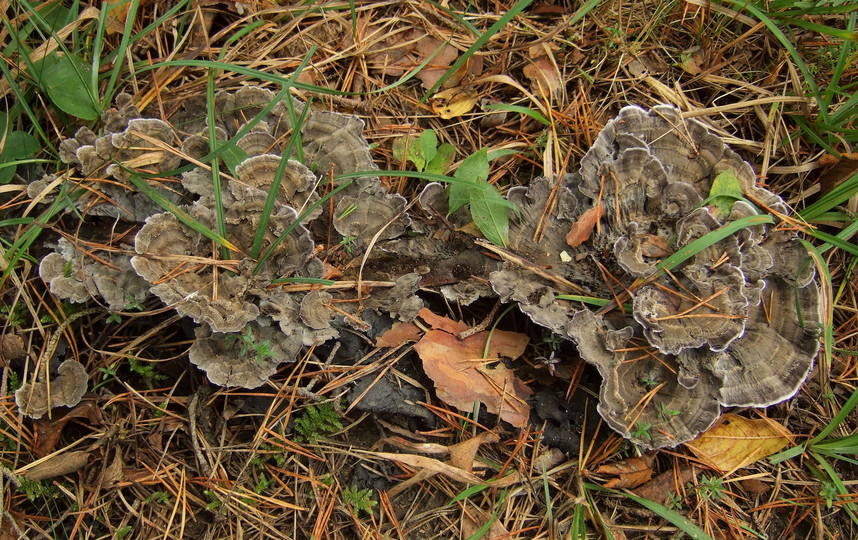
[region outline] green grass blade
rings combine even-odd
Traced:
[[[803,219],[810,222],[816,220],[818,216],[847,201],[856,193],[858,193],[858,174],[854,174],[849,178],[821,197],[814,203],[799,212],[799,216]]]
[[[132,0],[126,18],[122,37],[119,45],[116,51],[115,60],[111,69],[102,104],[106,107],[112,103],[116,89],[116,85],[122,70],[124,64],[123,60],[126,56],[127,50],[130,44],[137,41],[132,41],[131,34],[138,9],[140,4],[140,0]],[[108,9],[109,4],[104,4],[103,11]]]
[[[858,389],[856,389],[843,406],[825,428],[806,444],[809,446],[815,445],[823,440],[842,424],[842,423],[858,404]]]
[[[273,208],[277,198],[284,173],[294,147],[300,147],[300,139],[297,135],[303,125],[310,110],[310,102],[308,102],[305,107],[300,118],[293,122],[293,132],[282,153],[281,158],[268,194],[266,200],[254,238],[251,250],[251,256],[254,260],[258,258],[261,251],[263,240],[268,229],[268,225]]]
[[[848,30],[840,29],[794,17],[787,17],[779,16],[778,19],[795,26],[811,31],[829,35],[836,38],[849,41],[853,41],[858,39],[858,33]]]
[[[450,500],[450,502],[444,507],[447,508],[451,507],[454,503],[465,500],[469,498],[473,495],[481,492],[488,488],[492,486],[489,484],[476,484],[466,488]]]
[[[846,241],[836,236],[817,230],[810,229],[806,231],[808,235],[823,241],[826,243],[826,247],[829,246],[840,249],[858,257],[858,245]]]
[[[525,107],[521,106],[504,104],[500,103],[501,104],[490,104],[484,108],[488,110],[497,110],[521,114],[529,117],[546,126],[550,126],[550,122],[538,111]]]
[[[216,157],[211,163],[216,220],[218,231],[218,236],[222,238],[226,238],[226,227],[222,194],[222,187],[219,166],[219,161]],[[210,70],[208,74],[207,83],[207,115],[209,147],[211,153],[218,149],[218,142],[216,134],[215,105],[215,101],[214,88],[216,75],[215,70]],[[222,245],[221,251],[221,255],[224,260],[230,259],[229,249]]]
[[[69,205],[86,192],[83,190],[79,190],[70,194],[66,194],[63,187],[60,194],[50,207],[46,210],[32,223],[27,225],[27,229],[23,232],[14,244],[8,249],[4,255],[6,260],[6,266],[0,279],[0,288],[4,285],[9,275],[13,270],[18,261],[22,257],[26,254],[29,248],[42,232],[43,228],[43,224],[48,223]]]
[[[140,73],[166,67],[194,67],[208,69],[215,69],[247,76],[253,78],[282,85],[287,84],[288,78],[267,72],[218,61],[206,60],[192,60],[171,60],[151,65],[147,63],[135,63],[135,72]],[[305,91],[328,95],[351,96],[360,95],[352,92],[346,92],[300,82],[295,82],[291,86]]]
[[[614,494],[626,498],[643,506],[674,525],[694,540],[714,540],[701,529],[692,523],[685,517],[675,511],[671,510],[660,504],[650,500],[639,497],[630,493],[613,490],[604,488],[595,484],[585,482],[584,485],[588,490],[594,490]]]
[[[714,244],[735,233],[745,228],[765,224],[774,224],[774,219],[768,215],[754,215],[732,221],[721,227],[712,231],[684,246],[670,256],[660,262],[656,267],[654,274],[648,279],[652,279],[673,268],[679,264]]]

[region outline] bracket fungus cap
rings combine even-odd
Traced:
[[[67,359],[59,366],[56,377],[50,381],[50,391],[45,381],[24,384],[15,393],[15,401],[20,411],[31,418],[39,419],[52,408],[65,406],[73,407],[79,403],[87,390],[88,375],[83,365],[75,359]]]

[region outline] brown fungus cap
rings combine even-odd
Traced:
[[[289,159],[285,165],[281,179],[278,201],[295,209],[300,212],[320,199],[315,191],[317,177],[306,167],[297,161]],[[251,157],[241,162],[236,168],[236,174],[239,181],[247,186],[268,192],[273,184],[281,161],[281,157],[273,154],[263,154]],[[317,208],[314,212],[308,215],[305,221],[311,220],[321,215],[321,208]]]
[[[189,352],[190,361],[206,372],[207,376],[212,383],[227,387],[257,388],[266,382],[276,371],[280,364],[294,361],[303,345],[299,336],[290,336],[284,333],[266,317],[259,317],[237,332],[231,333],[212,332],[211,327],[205,323],[197,329],[195,341]]]
[[[57,376],[50,381],[50,389],[45,381],[24,384],[15,393],[15,400],[20,412],[34,419],[40,418],[51,409],[64,406],[72,407],[78,404],[87,390],[88,375],[83,365],[75,359],[68,359],[59,366]]]
[[[210,325],[217,332],[238,332],[260,315],[255,296],[268,285],[271,279],[287,275],[301,268],[311,256],[314,246],[307,230],[299,225],[276,247],[272,255],[255,275],[252,271],[256,263],[249,259],[241,260],[233,271],[214,270],[210,240],[180,222],[173,214],[165,213],[152,216],[137,234],[135,248],[138,254],[131,261],[136,271],[152,285],[151,290],[166,303],[174,306],[179,313]],[[264,192],[250,188],[235,187],[231,185],[229,203],[225,216],[228,238],[244,253],[249,253],[267,196]],[[262,247],[263,251],[294,222],[298,214],[291,208],[280,204],[275,204]],[[211,228],[215,222],[214,211],[209,208],[209,200],[205,197],[187,209],[192,218]],[[214,283],[217,279],[217,296],[214,296]]]
[[[103,300],[112,311],[123,311],[130,302],[142,302],[148,297],[148,284],[137,275],[131,265],[128,256],[116,253],[99,253],[97,257],[86,256],[80,251],[76,250],[68,240],[61,238],[58,242],[57,250],[45,256],[39,266],[39,275],[50,287],[51,293],[58,297],[76,303],[83,303],[93,298]]]

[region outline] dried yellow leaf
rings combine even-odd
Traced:
[[[789,444],[791,435],[784,427],[768,419],[750,419],[732,414],[725,414],[716,425],[686,445],[702,462],[723,473],[742,468],[779,451]]]
[[[475,91],[459,87],[437,93],[433,98],[432,109],[437,114],[443,119],[450,119],[458,117],[470,112],[479,100],[479,96]]]

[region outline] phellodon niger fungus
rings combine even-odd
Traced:
[[[264,383],[282,363],[293,361],[306,347],[336,338],[346,326],[365,331],[357,302],[336,302],[355,291],[286,292],[272,283],[283,276],[322,278],[326,268],[316,256],[314,224],[331,222],[356,264],[346,262],[345,269],[358,267],[366,246],[374,244],[369,260],[385,270],[388,287],[371,290],[363,305],[401,320],[412,320],[424,305],[415,293],[419,287],[438,287],[450,301],[466,303],[491,295],[515,304],[536,323],[573,342],[582,358],[596,367],[603,378],[598,411],[615,431],[648,448],[676,446],[710,427],[725,406],[766,406],[792,397],[806,378],[818,349],[819,295],[813,268],[795,232],[776,226],[770,215],[789,214],[781,198],[755,185],[753,169],[701,123],[685,119],[672,107],[626,107],[606,126],[581,162],[579,172],[556,180],[542,178],[509,190],[508,198],[521,213],[510,212],[509,243],[499,252],[503,261],[487,257],[459,232],[444,238],[430,218],[447,211],[444,187],[431,183],[420,197],[422,214],[409,215],[404,197],[387,193],[376,176],[364,176],[296,224],[299,215],[318,200],[329,174],[376,170],[358,118],[325,111],[309,111],[300,130],[305,164],[280,157],[295,117],[303,115],[305,104],[294,101],[293,114],[267,90],[251,87],[215,96],[215,135],[221,142],[241,134],[234,147],[239,156],[233,177],[221,178],[225,236],[233,250],[231,260],[222,260],[210,239],[167,212],[151,210],[125,182],[136,170],[165,171],[178,166],[173,154],[199,159],[211,152],[204,104],[187,101],[168,124],[142,120],[128,98],[103,119],[106,133],[99,138],[87,130],[62,145],[64,159],[88,175],[101,170],[115,178],[102,200],[78,200],[79,207],[93,209],[111,200],[126,203],[121,211],[104,207],[100,213],[145,222],[137,234],[130,266],[148,283],[149,291],[199,325],[189,357],[218,385],[254,388]],[[182,174],[181,187],[149,181],[187,217],[213,231],[219,230],[211,169],[199,167]],[[75,302],[101,291],[101,285],[53,268],[71,259],[72,250],[65,245],[43,270],[56,295],[67,289]],[[263,263],[249,255],[278,169],[284,172],[261,246],[263,254],[287,229],[292,230]],[[461,210],[445,220],[466,224],[469,217]],[[588,299],[600,308],[581,308],[580,298]],[[72,261],[86,272],[90,261]],[[107,303],[115,310],[121,298],[110,298]],[[127,273],[128,264],[113,264]]]

